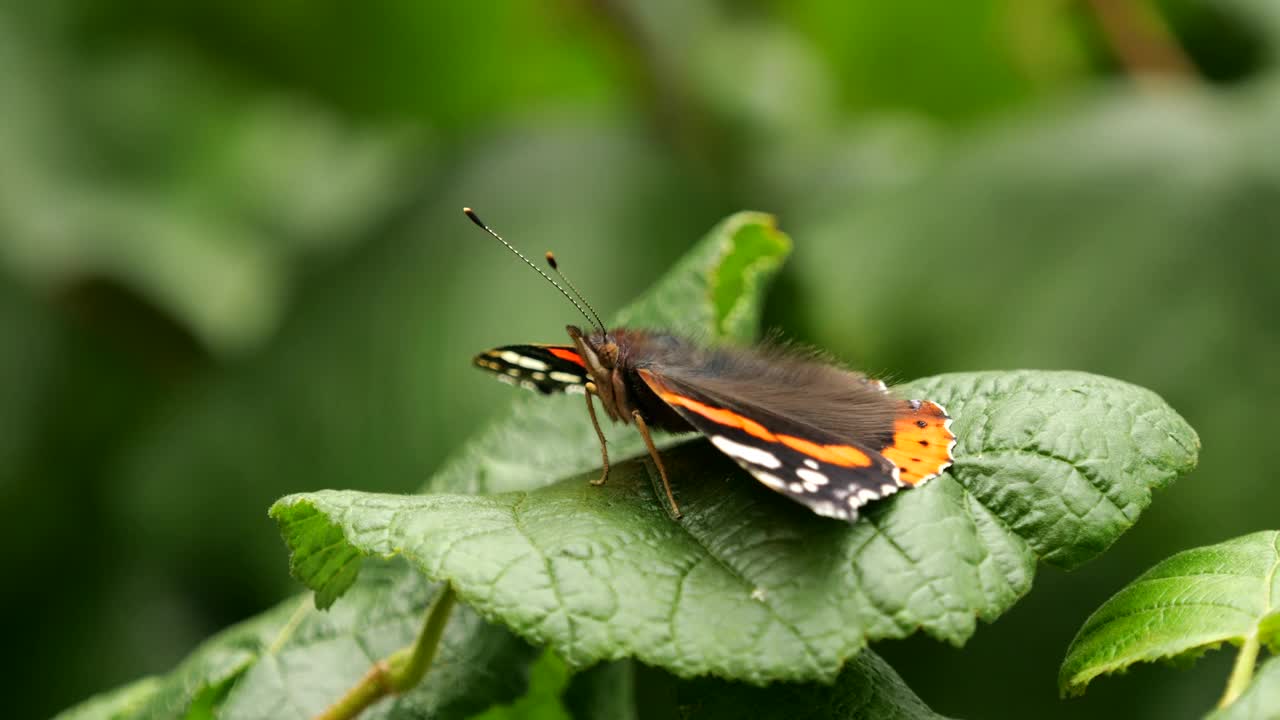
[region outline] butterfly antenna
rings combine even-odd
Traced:
[[[470,207],[464,207],[463,212],[472,222],[500,242],[557,289],[574,305],[588,322],[598,325],[603,332],[603,325],[586,312],[581,304],[567,291],[558,283],[498,234],[484,223]]]
[[[577,296],[590,312],[597,326],[603,329],[604,325],[595,309],[586,299],[582,292],[562,273],[558,266],[558,263],[553,253],[549,251],[545,253],[545,258],[548,264],[555,273]]]

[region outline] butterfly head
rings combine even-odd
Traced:
[[[620,362],[621,350],[615,336],[607,330],[596,329],[587,334],[579,327],[571,325],[566,328],[592,379],[586,390],[598,397],[612,418],[621,420],[630,414],[632,405],[628,396],[625,374]]]

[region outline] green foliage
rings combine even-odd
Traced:
[[[296,629],[280,615],[298,604],[296,600],[210,640],[161,683],[147,707],[130,717],[151,718],[186,712],[197,700],[232,689],[217,698],[222,718],[309,717],[357,681],[373,661],[411,642],[425,602],[425,584],[413,574],[380,569],[373,585],[355,576],[361,564],[353,553],[328,557],[338,564],[314,569],[341,577],[341,587],[357,596],[336,609],[336,616],[311,613]],[[717,226],[652,291],[624,310],[621,317],[634,324],[673,327],[732,340],[748,340],[755,333],[767,277],[780,265],[791,244],[774,226],[770,217],[756,213],[738,213]],[[378,705],[386,712],[454,711],[455,705],[470,713],[514,695],[524,678],[529,654],[504,631],[481,623],[464,610],[462,618],[451,621],[440,663],[453,670],[429,673],[433,679],[389,705]],[[506,462],[495,444],[488,445],[495,450],[483,459],[467,451],[432,483],[447,486],[480,482],[483,489],[507,481],[494,469]],[[517,400],[511,418],[498,424],[485,436],[506,436],[514,426],[529,432],[586,436],[592,432],[582,413],[576,413],[580,434],[568,423],[551,418],[531,419],[541,404]],[[569,460],[549,454],[542,459],[549,474]],[[486,686],[484,701],[474,707],[470,693]],[[741,289],[737,299],[713,289],[723,286]],[[319,592],[314,603],[326,608],[334,597]],[[590,467],[599,455],[580,453],[584,467]],[[529,483],[534,476],[526,474],[516,478]]]
[[[497,705],[474,717],[470,720],[572,720],[562,703],[561,697],[567,688],[571,677],[571,670],[555,653],[547,651],[529,668],[529,681],[527,693],[509,705]],[[592,717],[614,717],[609,715],[596,715]]]
[[[96,720],[108,718],[154,719],[213,715],[229,719],[308,719],[326,707],[363,676],[374,662],[414,641],[425,609],[437,590],[399,567],[378,567],[367,569],[340,607],[324,614],[313,609],[311,598],[294,598],[260,616],[212,637],[171,673],[73,708],[62,716],[65,720]],[[524,693],[528,668],[536,652],[506,632],[487,624],[466,608],[456,608],[429,677],[405,694],[374,707],[364,718],[467,718],[496,702],[505,702]]]
[[[675,689],[678,716],[684,720],[732,720],[749,717],[761,720],[946,720],[926,706],[911,690],[891,667],[872,651],[865,650],[849,661],[832,684],[776,684],[766,688],[750,687],[718,679],[704,678],[682,682]]]
[[[272,508],[291,549],[293,573],[316,590],[315,603],[324,608],[354,586],[357,608],[345,601],[326,632],[304,633],[305,620],[282,621],[283,608],[208,643],[151,694],[151,707],[219,706],[225,717],[308,716],[341,694],[368,665],[412,640],[417,602],[402,595],[414,576],[391,572],[393,589],[372,591],[357,576],[364,556],[403,556],[430,579],[449,581],[468,605],[537,644],[550,646],[575,669],[631,655],[685,677],[709,673],[754,683],[832,681],[880,672],[874,664],[847,665],[871,639],[904,636],[917,628],[958,645],[973,633],[977,616],[992,621],[1028,589],[1037,556],[1070,568],[1099,553],[1131,524],[1157,490],[1194,465],[1198,443],[1193,431],[1153,394],[1130,385],[1080,373],[965,373],[917,381],[900,388],[906,395],[932,398],[950,407],[959,439],[955,469],[928,486],[880,504],[853,526],[821,520],[765,490],[703,442],[681,444],[665,453],[687,518],[674,524],[652,497],[652,468],[642,460],[619,464],[606,487],[590,487],[580,476],[546,485],[565,457],[590,469],[594,443],[578,403],[518,401],[510,416],[479,438],[429,485],[451,491],[406,497],[336,491],[290,496]],[[715,228],[653,291],[621,314],[628,321],[747,340],[756,321],[764,283],[789,246],[765,216],[740,213]],[[526,658],[500,632],[477,620],[448,625],[478,655],[441,661],[446,670],[385,708],[436,708],[485,702],[464,692],[497,663],[519,678]],[[851,690],[829,696],[830,707],[864,707],[857,681]],[[363,634],[377,631],[379,613],[396,629],[375,643]],[[441,695],[440,687],[464,689],[463,699]],[[526,467],[511,459],[522,456],[542,459]]]
[[[1280,531],[1259,532],[1219,544],[1185,551],[1158,563],[1105,603],[1086,620],[1068,651],[1058,679],[1062,693],[1082,694],[1091,680],[1100,675],[1121,671],[1133,664],[1197,654],[1227,642],[1238,644],[1268,645],[1280,653]],[[1246,658],[1251,670],[1253,655]]]
[[[175,62],[170,52],[116,58],[107,63],[58,56],[30,20],[10,24],[0,7],[0,83],[7,100],[0,113],[0,259],[11,273],[47,292],[83,275],[109,279],[159,307],[214,353],[242,353],[260,344],[280,323],[301,262],[341,251],[403,197],[405,180],[426,152],[425,138],[387,128],[358,131],[314,103],[236,88],[205,65]],[[137,161],[143,147],[155,155],[150,163]]]
[[[1150,501],[1150,493],[1194,466],[1198,441],[1188,425],[1151,393],[1120,382],[1076,373],[1017,372],[943,376],[905,385],[901,393],[938,400],[950,409],[959,440],[955,470],[925,487],[880,504],[853,526],[818,519],[753,482],[713,448],[700,441],[679,446],[665,454],[686,519],[674,524],[652,494],[650,464],[637,460],[617,466],[606,487],[589,486],[585,475],[533,490],[486,496],[440,494],[397,496],[334,490],[290,496],[271,509],[291,549],[293,571],[325,604],[342,593],[360,556],[405,556],[430,579],[452,582],[465,602],[537,644],[548,644],[575,667],[631,655],[685,677],[707,673],[756,682],[830,680],[870,640],[903,636],[917,629],[960,645],[974,632],[977,617],[993,621],[1028,589],[1037,558],[1073,567],[1108,547]],[[513,433],[506,434],[507,448],[533,448]]]
[[[6,530],[9,630],[15,717],[43,717],[106,686],[174,664],[203,638],[295,591],[280,565],[278,533],[261,509],[283,494],[325,487],[401,492],[419,487],[508,395],[466,366],[469,353],[496,343],[557,339],[570,309],[461,221],[456,208],[472,203],[524,250],[555,249],[599,309],[616,308],[685,249],[687,240],[731,207],[767,207],[802,243],[769,306],[767,321],[866,370],[904,379],[964,368],[1073,367],[1151,387],[1194,423],[1209,449],[1195,481],[1181,484],[1100,562],[1079,573],[1039,572],[1034,593],[959,653],[922,637],[876,647],[932,705],[964,718],[1166,717],[1221,692],[1219,674],[1142,670],[1124,683],[1098,683],[1084,699],[1058,703],[1050,686],[1061,655],[1025,652],[1029,636],[1044,648],[1065,647],[1089,607],[1158,556],[1273,523],[1280,492],[1254,434],[1241,431],[1242,410],[1276,396],[1280,338],[1275,320],[1280,181],[1276,154],[1278,5],[1272,0],[1159,0],[1128,5],[1162,7],[1205,82],[1130,83],[1085,3],[991,0],[951,5],[808,0],[750,3],[542,2],[475,7],[445,3],[367,3],[356,15],[337,5],[0,0],[0,470],[0,526]],[[519,456],[458,469],[437,491],[516,491],[590,469],[595,451],[585,435],[563,468],[551,457],[526,477]],[[554,401],[529,415],[582,430],[580,408]],[[139,703],[164,677],[102,702]],[[196,708],[222,700],[216,682]]]
[[[1215,711],[1207,716],[1206,720],[1275,720],[1280,717],[1280,655],[1262,663],[1249,686],[1241,696],[1228,706]]]
[[[100,720],[138,716],[140,707],[146,703],[150,697],[157,693],[163,681],[156,677],[145,677],[134,682],[91,698],[57,715],[55,720]]]

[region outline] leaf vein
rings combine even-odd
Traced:
[[[1111,489],[1098,477],[1096,472],[1070,459],[1040,448],[996,448],[992,449],[984,449],[982,454],[986,456],[1012,454],[1023,454],[1041,457],[1061,463],[1066,465],[1079,474],[1099,495],[1109,505],[1124,517],[1128,519],[1128,513],[1123,506],[1109,495]],[[1078,517],[1084,517],[1073,512]]]
[[[524,526],[519,512],[521,507],[529,497],[529,493],[524,493],[518,501],[511,506],[513,525],[533,550],[542,558],[549,585],[565,620],[567,639],[567,655],[572,656],[576,643],[574,622],[563,595],[550,558],[534,541]]]
[[[1239,613],[1253,620],[1253,614],[1234,606],[1210,601],[1191,600],[1173,601],[1146,606],[1108,617],[1096,625],[1088,626],[1081,631],[1079,636],[1073,644],[1120,620],[1144,614],[1155,613],[1189,607],[1212,607]]]
[[[748,578],[741,572],[713,553],[710,549],[684,522],[679,525],[684,531],[703,551],[706,557],[714,561],[732,577],[738,580],[749,592],[759,585]],[[761,603],[778,624],[790,632],[800,643],[807,657],[818,667],[822,665],[815,649],[810,642],[799,630],[794,624],[784,618],[767,598]],[[650,465],[646,461],[646,469]]]

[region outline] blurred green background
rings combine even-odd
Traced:
[[[170,667],[203,637],[296,591],[266,506],[283,493],[329,487],[409,492],[511,396],[468,366],[473,352],[500,343],[560,340],[573,309],[461,217],[464,203],[532,254],[551,248],[598,308],[615,308],[647,285],[723,214],[745,208],[775,212],[797,246],[770,300],[770,325],[892,379],[966,369],[1073,368],[1115,376],[1157,390],[1200,431],[1202,468],[1166,492],[1111,552],[1074,574],[1043,568],[1029,597],[960,650],[921,638],[876,646],[934,709],[965,718],[1198,717],[1220,694],[1232,657],[1219,651],[1191,671],[1151,666],[1098,682],[1084,699],[1058,701],[1055,671],[1074,632],[1100,601],[1172,551],[1280,525],[1280,488],[1266,452],[1271,422],[1253,417],[1280,399],[1280,72],[1280,6],[1272,0],[741,0],[513,0],[509,2],[96,2],[0,0],[0,500],[10,717],[43,717],[96,691]]]

